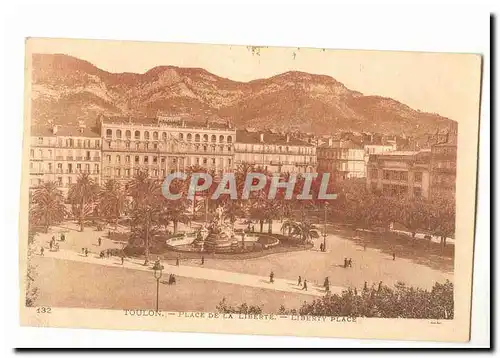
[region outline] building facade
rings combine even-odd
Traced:
[[[362,178],[366,176],[365,150],[362,144],[349,140],[331,140],[319,146],[317,150],[318,154],[318,172],[325,173],[331,173],[336,183],[349,178]]]
[[[289,134],[274,133],[269,131],[263,132],[244,130],[239,130],[236,132],[235,155],[235,164],[251,163],[264,168],[270,172],[287,173],[301,173],[316,172],[317,161],[316,160],[316,148],[314,144],[294,137]]]
[[[431,154],[430,150],[423,150],[421,151],[392,151],[380,154],[370,155],[368,162],[366,182],[367,188],[372,191],[377,190],[388,196],[406,196],[410,198],[417,197],[430,198]]]
[[[190,122],[182,117],[158,116],[157,118],[137,119],[117,117],[113,118],[99,117],[98,122],[99,129],[102,136],[102,180],[114,179],[122,181],[127,181],[140,171],[146,171],[150,177],[161,179],[170,173],[187,170],[190,166],[200,166],[213,171],[217,174],[232,171],[234,160],[234,142],[236,138],[236,131],[229,124],[213,123],[206,122],[204,126],[199,123]]]
[[[455,198],[456,178],[457,151],[456,138],[449,139],[444,143],[436,144],[431,147],[431,187],[430,189],[433,197],[442,196]]]
[[[30,160],[29,164],[30,180],[30,188],[36,187],[43,182],[48,181],[55,181],[61,189],[66,190],[73,184],[81,173],[88,173],[96,183],[100,183],[101,163],[101,142],[99,133],[83,125],[78,127],[60,126],[40,126],[31,127]]]

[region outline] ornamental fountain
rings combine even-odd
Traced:
[[[234,241],[235,241],[234,230],[231,224],[225,221],[224,208],[220,205],[215,211],[215,215],[213,219],[209,224],[205,224],[198,234],[196,239],[193,241],[193,245],[201,251],[204,252],[216,252],[220,250],[230,248]]]

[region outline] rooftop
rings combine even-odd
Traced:
[[[45,125],[35,125],[31,127],[31,136],[44,137],[54,137],[58,136],[77,137],[87,137],[98,138],[101,136],[95,128],[85,127],[69,126],[65,126],[57,125],[57,131],[55,135],[53,131],[53,126]]]
[[[208,121],[202,118],[196,119],[193,117],[173,116],[169,117],[134,117],[130,116],[104,117],[103,115],[102,119],[103,123],[112,124],[119,124],[157,126],[184,128],[203,128],[212,129],[229,130],[234,129],[228,122],[212,121]]]
[[[267,144],[285,145],[308,146],[313,147],[314,145],[307,142],[294,137],[292,135],[288,135],[288,142],[286,134],[274,133],[270,131],[266,131],[260,132],[245,130],[236,130],[236,142],[241,143],[245,143],[254,144],[261,143],[261,134],[263,134],[263,142]]]

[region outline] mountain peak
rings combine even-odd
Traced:
[[[99,114],[112,115],[122,115],[126,113],[139,113],[146,116],[154,115],[159,111],[170,113],[188,113],[194,118],[218,118],[231,121],[238,127],[253,127],[259,130],[267,129],[280,130],[290,129],[321,134],[345,130],[381,132],[393,134],[422,132],[451,120],[436,115],[417,111],[393,99],[379,96],[364,96],[360,93],[349,89],[332,77],[292,70],[266,78],[243,83],[218,76],[200,68],[187,68],[175,66],[157,66],[144,73],[111,73],[100,69],[89,62],[63,54],[34,54],[33,59],[33,89],[32,105],[34,122],[52,120],[57,124],[65,124],[70,117],[72,122],[78,119],[93,123]]]

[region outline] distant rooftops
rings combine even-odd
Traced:
[[[274,131],[256,131],[252,129],[245,129],[241,130],[236,130],[236,141],[239,143],[255,144],[260,143],[280,145],[285,145],[308,146],[312,147],[315,145],[303,140],[299,139],[290,134],[282,133],[278,133]]]
[[[66,136],[69,137],[88,137],[99,138],[100,135],[95,128],[91,128],[84,126],[73,126],[51,125],[32,125],[31,128],[31,136],[46,137]]]
[[[103,116],[100,117],[103,123],[110,124],[123,124],[155,126],[159,126],[189,128],[203,128],[223,130],[234,130],[234,129],[230,122],[210,121],[201,117],[197,118],[192,116],[179,115],[175,116],[159,115],[156,117],[146,117],[124,116],[107,117]]]

